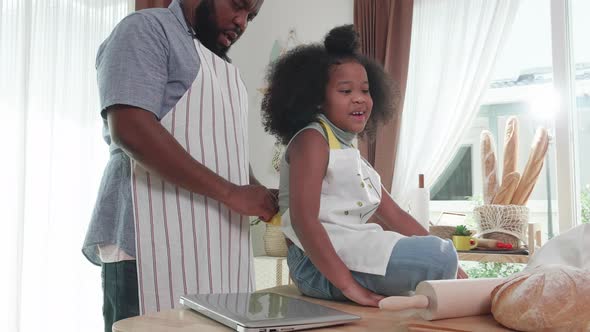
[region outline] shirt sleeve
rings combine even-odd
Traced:
[[[168,42],[161,26],[153,17],[140,13],[135,13],[128,16],[119,23],[104,43],[100,46],[97,56],[96,66],[102,117],[106,117],[105,110],[110,106],[118,104],[124,104],[144,109],[153,113],[157,118],[161,118],[162,106],[166,84],[168,79]]]

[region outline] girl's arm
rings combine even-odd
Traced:
[[[317,130],[310,129],[302,132],[292,141],[286,154],[290,165],[289,181],[290,215],[294,231],[304,248],[307,255],[315,266],[333,285],[341,290],[349,299],[363,305],[376,306],[383,297],[366,289],[356,282],[350,271],[337,254],[324,228],[318,220],[322,182],[327,169],[329,154],[329,147],[324,137]]]
[[[428,231],[421,226],[414,218],[402,209],[399,206],[391,197],[387,191],[382,187],[382,193],[380,206],[376,212],[376,222],[381,225],[384,229],[396,232],[408,236],[417,235],[421,236],[425,235],[429,235]]]

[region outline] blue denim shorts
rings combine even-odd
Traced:
[[[384,276],[354,271],[351,272],[356,281],[364,287],[378,294],[386,296],[406,295],[415,290],[419,282],[426,280],[455,279],[458,266],[458,259],[457,254],[450,240],[446,240],[433,236],[414,236],[401,239],[396,243],[390,255],[390,259]],[[325,278],[300,248],[293,244],[289,246],[287,259],[291,278],[302,294],[316,298],[331,300],[347,300],[343,293]]]

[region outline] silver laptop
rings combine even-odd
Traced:
[[[268,332],[276,332],[293,331],[347,323],[360,319],[360,317],[317,304],[273,293],[262,292],[256,293],[210,294],[197,294],[181,296],[180,300],[181,304],[196,311],[237,331]]]

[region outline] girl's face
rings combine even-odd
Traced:
[[[326,117],[336,126],[345,131],[356,133],[362,132],[370,116],[373,104],[369,89],[368,77],[364,66],[354,61],[350,61],[341,64],[332,66],[330,70],[330,76],[328,84],[326,88],[326,96],[323,108]]]

